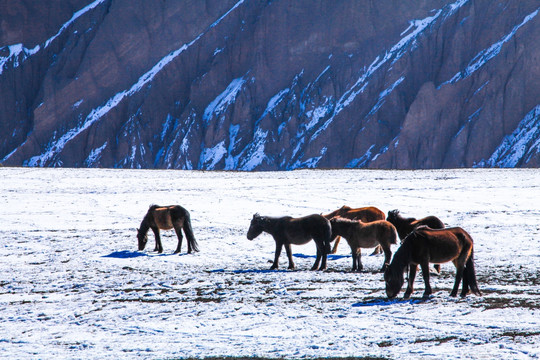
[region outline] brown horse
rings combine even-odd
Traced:
[[[308,243],[312,238],[315,242],[317,247],[317,255],[316,260],[311,270],[322,270],[326,269],[327,255],[330,249],[331,226],[328,220],[321,215],[315,214],[304,217],[297,218],[293,218],[289,216],[281,217],[272,217],[262,216],[255,214],[252,219],[247,234],[247,239],[252,240],[258,236],[264,231],[273,236],[276,244],[275,257],[271,270],[279,268],[278,261],[283,245],[285,247],[289,262],[289,269],[294,269],[295,265],[292,258],[291,244],[298,245],[302,245]],[[322,264],[319,266],[322,257]]]
[[[414,229],[420,226],[427,226],[433,229],[441,229],[446,228],[444,224],[440,219],[435,216],[428,216],[420,219],[410,218],[403,218],[400,214],[398,209],[389,211],[386,220],[392,223],[396,228],[398,232],[400,239],[403,241],[407,235],[411,233]],[[439,263],[434,265],[435,270],[439,273],[440,271],[440,267]]]
[[[390,262],[392,253],[390,248],[392,244],[397,244],[398,235],[396,229],[391,223],[384,220],[380,220],[367,223],[357,220],[351,220],[339,217],[335,217],[330,220],[332,227],[332,235],[338,235],[346,239],[351,249],[352,257],[352,271],[361,271],[363,268],[361,261],[361,248],[371,248],[380,245],[384,251],[385,259],[381,271],[384,271]]]
[[[340,208],[330,213],[323,216],[329,220],[333,218],[338,216],[344,218],[354,220],[360,220],[365,223],[371,222],[379,220],[385,220],[385,216],[384,212],[375,207],[352,208],[345,205]],[[332,241],[336,240],[335,241],[331,254],[336,254],[340,239],[339,235],[334,238],[334,234]],[[374,254],[380,253],[380,247],[376,247]]]
[[[419,227],[409,234],[394,255],[393,260],[384,273],[387,297],[393,298],[397,295],[403,286],[404,280],[403,274],[406,268],[409,267],[408,285],[404,295],[404,299],[408,299],[413,291],[413,285],[418,266],[420,264],[425,284],[424,299],[432,295],[432,289],[429,280],[429,263],[442,263],[452,261],[456,268],[455,283],[450,295],[456,297],[461,280],[463,282],[461,296],[465,297],[470,290],[477,295],[482,295],[477,284],[473,258],[473,240],[466,231],[458,227],[433,230],[427,227]]]
[[[137,229],[137,234],[139,250],[144,250],[148,239],[147,234],[150,228],[155,236],[155,247],[154,251],[158,251],[158,253],[162,253],[163,249],[160,236],[160,229],[167,230],[174,229],[178,238],[178,244],[174,253],[178,253],[181,251],[182,239],[182,228],[186,236],[188,244],[188,253],[199,251],[198,245],[193,233],[190,219],[190,215],[188,211],[179,205],[164,206],[152,205],[143,219],[139,229]]]

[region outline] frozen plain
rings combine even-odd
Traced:
[[[391,359],[532,359],[540,357],[540,170],[490,170],[486,169],[415,171],[341,170],[310,170],[256,173],[139,170],[68,169],[0,168],[0,353],[10,358],[163,359],[216,356],[256,356],[273,358],[372,357]],[[345,204],[355,207],[373,205],[386,212],[398,208],[404,216],[422,217],[430,214],[439,216],[448,226],[462,226],[475,239],[475,263],[482,297],[450,298],[455,270],[451,264],[443,264],[441,274],[430,277],[435,293],[429,301],[421,301],[423,283],[419,275],[412,301],[387,301],[380,269],[383,256],[369,256],[371,249],[363,251],[364,272],[352,274],[348,245],[342,241],[337,255],[330,258],[327,272],[308,271],[314,261],[315,244],[293,247],[297,270],[288,272],[285,252],[280,258],[281,271],[267,271],[274,252],[274,239],[264,234],[251,242],[245,237],[252,214],[300,216],[332,211]],[[202,252],[187,256],[185,240],[182,255],[172,255],[177,241],[172,232],[162,232],[164,254],[153,253],[153,234],[145,251],[137,251],[135,232],[150,204],[180,204],[191,212],[194,231]]]

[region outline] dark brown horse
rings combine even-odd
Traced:
[[[139,229],[137,229],[137,234],[139,250],[144,250],[148,239],[147,234],[150,228],[155,236],[155,251],[162,254],[163,250],[160,235],[160,229],[167,230],[174,229],[178,238],[178,244],[174,253],[178,253],[181,251],[182,239],[182,228],[186,236],[188,244],[188,253],[199,251],[198,245],[193,233],[190,219],[190,215],[188,211],[179,205],[164,206],[152,205],[143,219]]]
[[[345,205],[340,208],[330,213],[323,216],[329,220],[335,217],[340,217],[353,220],[360,220],[365,223],[371,222],[379,220],[385,220],[385,216],[384,212],[375,207],[352,208]],[[340,239],[339,235],[334,238],[334,234],[332,241],[336,240],[335,241],[331,254],[336,254]],[[380,253],[379,249],[381,248],[377,247],[373,253]]]
[[[405,218],[400,215],[399,210],[396,209],[388,212],[388,216],[386,220],[392,223],[396,228],[398,232],[400,239],[403,241],[407,235],[411,233],[414,229],[420,226],[427,226],[433,229],[441,229],[446,228],[444,224],[440,219],[435,216],[428,216],[420,219],[410,218]],[[440,271],[440,265],[435,263],[434,267],[438,274]]]
[[[252,240],[258,236],[264,231],[273,236],[276,244],[275,257],[271,270],[279,268],[278,261],[283,245],[285,247],[289,262],[289,269],[294,269],[295,265],[292,258],[291,244],[298,245],[302,245],[308,243],[312,238],[315,242],[317,247],[317,255],[316,260],[311,270],[322,270],[326,269],[327,255],[330,249],[331,227],[330,222],[321,215],[315,214],[304,217],[297,218],[293,218],[289,216],[281,217],[272,217],[262,216],[255,214],[252,219],[247,234],[247,239]],[[319,266],[322,257],[322,264]]]
[[[332,235],[338,235],[346,239],[351,249],[352,257],[352,271],[360,271],[364,268],[361,262],[361,248],[372,248],[377,246],[381,246],[385,255],[385,259],[381,271],[384,271],[390,262],[392,254],[391,249],[391,244],[397,244],[397,240],[398,236],[395,228],[389,221],[381,220],[365,223],[359,220],[351,220],[339,217],[335,217],[330,220],[332,227]]]
[[[409,298],[412,292],[418,265],[420,264],[425,284],[424,299],[432,295],[432,289],[429,280],[429,263],[442,263],[452,261],[456,268],[455,283],[450,295],[456,297],[461,280],[463,280],[461,296],[466,296],[470,289],[474,294],[481,295],[476,278],[473,256],[473,240],[466,231],[458,227],[433,230],[427,227],[419,227],[409,234],[394,255],[393,259],[384,274],[387,297],[394,298],[402,288],[404,281],[403,272],[409,267],[408,285],[404,295],[405,299]]]

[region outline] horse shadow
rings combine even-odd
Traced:
[[[350,255],[342,255],[328,254],[327,257],[328,260],[338,260],[344,258],[349,258],[352,256]],[[300,253],[294,253],[293,255],[294,257],[306,259],[311,258],[316,258],[316,256],[314,255],[308,255]]]
[[[352,304],[352,307],[360,307],[383,306],[389,306],[397,304],[420,304],[428,302],[431,299],[422,299],[424,298],[416,299],[411,298],[409,299],[391,299],[380,297],[382,298],[376,298],[356,303]]]
[[[149,256],[146,254],[138,251],[134,251],[124,250],[122,251],[115,251],[108,255],[105,255],[102,257],[107,258],[127,259],[131,258],[144,257]]]
[[[231,273],[236,274],[257,273],[271,273],[290,272],[291,270],[282,269],[280,270],[260,269],[247,269],[231,270],[221,269],[217,269],[215,270],[210,270],[209,273]]]
[[[107,258],[126,259],[142,257],[159,256],[159,257],[178,256],[182,256],[189,255],[186,253],[179,254],[177,253],[173,253],[151,254],[145,253],[138,251],[134,251],[124,250],[122,251],[115,251],[110,254],[102,256],[102,257]]]

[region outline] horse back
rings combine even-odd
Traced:
[[[372,206],[368,207],[356,208],[354,209],[347,206],[343,206],[343,207],[328,214],[323,217],[330,219],[334,217],[339,216],[347,219],[356,220],[360,220],[364,222],[370,222],[380,220],[385,220],[385,216],[384,212],[377,208]]]
[[[442,263],[452,261],[461,255],[465,251],[468,255],[472,250],[473,242],[471,237],[466,231],[459,227],[439,229],[433,229],[426,227],[419,227],[414,232],[417,236],[413,237],[415,240],[415,253],[420,254],[423,256],[428,256],[429,262],[436,263]]]
[[[441,229],[446,228],[444,224],[440,219],[435,216],[427,216],[427,217],[417,220],[414,221],[410,224],[415,228],[419,226],[427,226],[433,229]]]
[[[331,236],[331,226],[329,221],[324,216],[317,214],[307,216],[298,218],[287,217],[283,217],[280,222],[282,223],[282,230],[286,238],[293,244],[303,244],[315,238],[320,238],[329,240]]]
[[[187,212],[185,209],[178,205],[171,205],[169,206],[154,206],[150,208],[149,213],[151,213],[152,218],[155,225],[159,228],[165,230],[170,230],[176,225],[181,227]]]
[[[396,244],[398,235],[397,236],[397,231],[393,224],[388,221],[384,220],[377,220],[372,222],[366,223],[359,222],[357,226],[359,234],[361,234],[366,237],[371,237],[378,240],[376,242],[384,241],[388,241],[389,244]]]

